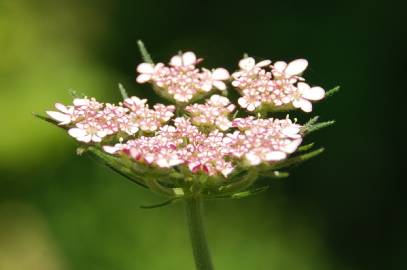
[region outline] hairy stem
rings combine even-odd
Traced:
[[[203,207],[202,203],[202,198],[198,196],[194,196],[186,199],[186,209],[187,219],[193,252],[196,268],[198,270],[214,270],[210,255],[209,249],[207,244],[202,215]]]

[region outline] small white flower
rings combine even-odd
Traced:
[[[195,53],[189,51],[184,53],[180,56],[180,55],[173,56],[170,61],[170,65],[176,67],[187,66],[194,65],[197,63],[197,59]]]
[[[251,57],[247,57],[239,61],[239,66],[242,70],[247,71],[249,71],[256,67],[260,67],[259,68],[267,66],[271,64],[271,61],[269,60],[263,60],[256,64],[255,60]]]
[[[80,141],[87,143],[92,142],[101,142],[102,140],[107,134],[104,130],[100,130],[95,124],[91,123],[87,123],[83,124],[77,124],[77,127],[69,129],[68,134],[73,137]]]
[[[60,103],[56,103],[54,107],[60,111],[46,111],[47,114],[52,118],[58,122],[59,122],[59,125],[66,125],[72,122],[72,115],[74,111],[74,107],[72,106],[68,106],[68,107]]]
[[[308,64],[308,61],[304,59],[296,59],[287,64],[286,62],[282,61],[278,61],[274,63],[272,71],[274,76],[280,78],[278,77],[288,78],[301,75],[303,71],[307,68]]]
[[[311,112],[312,110],[312,103],[309,101],[317,101],[322,99],[325,95],[325,90],[320,87],[310,87],[307,83],[301,82],[299,82],[297,86],[298,93],[296,94],[295,98],[292,103],[295,108],[300,108],[305,112]]]
[[[139,66],[138,64],[137,71],[141,74],[137,76],[136,81],[139,83],[144,83],[150,81],[154,75],[158,70],[164,66],[162,63],[157,63],[159,64],[154,65],[150,63],[141,63]]]
[[[242,97],[241,96],[238,100],[239,105],[243,108],[246,108],[247,110],[252,112],[253,111],[258,107],[262,104],[261,103],[260,96],[253,94],[249,94],[251,95],[246,95]]]

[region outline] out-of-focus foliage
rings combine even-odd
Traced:
[[[2,117],[2,130],[8,130],[2,133],[0,143],[0,159],[10,166],[17,167],[23,162],[40,164],[44,159],[45,149],[51,150],[61,143],[61,138],[57,137],[55,132],[40,125],[31,117],[31,112],[52,105],[51,100],[67,101],[70,97],[67,89],[77,89],[91,95],[99,95],[110,86],[115,85],[112,81],[117,80],[107,68],[100,65],[88,54],[89,44],[101,30],[104,21],[95,10],[89,8],[82,11],[83,5],[66,2],[55,3],[44,1],[17,1],[1,1],[0,6],[0,50],[1,54],[0,69],[0,113]],[[83,24],[86,19],[93,20],[92,24]],[[62,149],[55,154],[61,155]],[[27,150],[31,152],[36,154],[27,154]]]
[[[206,210],[209,243],[218,269],[322,269],[405,269],[407,247],[405,198],[406,182],[398,175],[397,156],[403,133],[389,128],[401,126],[398,117],[402,112],[396,105],[404,88],[399,84],[404,77],[403,42],[404,8],[389,11],[395,5],[384,1],[247,1],[207,1],[172,1],[138,0],[99,1],[1,0],[0,5],[0,112],[2,119],[0,130],[0,270],[23,270],[180,269],[192,269],[193,265],[182,205],[178,204],[151,210],[140,209],[139,205],[152,205],[162,201],[87,158],[75,156],[75,143],[58,130],[32,117],[30,112],[49,109],[55,101],[70,102],[69,88],[95,96],[103,100],[116,102],[121,97],[116,85],[121,81],[130,93],[149,98],[147,87],[134,85],[135,67],[141,60],[137,50],[137,40],[143,38],[155,61],[164,60],[179,50],[194,50],[211,67],[226,65],[232,71],[243,53],[275,60],[305,57],[310,63],[309,79],[329,89],[340,83],[342,89],[335,97],[315,106],[321,122],[333,119],[337,120],[334,127],[310,134],[308,143],[318,142],[313,149],[324,147],[327,151],[312,162],[293,170],[285,180],[270,178],[272,188],[261,195],[240,200],[208,202]]]

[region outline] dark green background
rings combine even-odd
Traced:
[[[286,181],[271,181],[271,188],[267,193],[243,200],[209,202],[206,208],[206,220],[210,244],[217,269],[313,269],[407,269],[407,219],[404,200],[406,184],[400,175],[406,159],[401,154],[405,139],[402,105],[404,101],[405,43],[406,28],[404,8],[393,1],[154,1],[50,1],[0,0],[0,112],[2,116],[0,151],[0,270],[51,269],[93,270],[162,269],[193,269],[193,263],[181,204],[154,210],[141,210],[139,205],[160,202],[158,198],[124,180],[86,157],[75,156],[75,142],[59,130],[33,118],[29,112],[49,109],[55,101],[69,102],[68,89],[75,89],[104,101],[118,102],[117,82],[122,82],[131,94],[146,97],[152,96],[149,88],[135,84],[135,68],[141,60],[136,47],[136,39],[143,39],[156,60],[166,61],[179,50],[192,50],[205,59],[205,67],[224,66],[233,71],[243,53],[274,60],[290,60],[300,57],[308,58],[310,65],[305,75],[309,81],[327,89],[341,84],[342,92],[316,106],[314,113],[324,120],[336,119],[338,124],[307,139],[327,148],[323,155],[295,169]]]

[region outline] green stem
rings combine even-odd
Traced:
[[[210,255],[209,249],[207,244],[202,215],[203,207],[202,203],[202,198],[198,196],[193,197],[185,199],[186,205],[186,209],[187,219],[193,252],[196,268],[198,270],[214,270]]]

